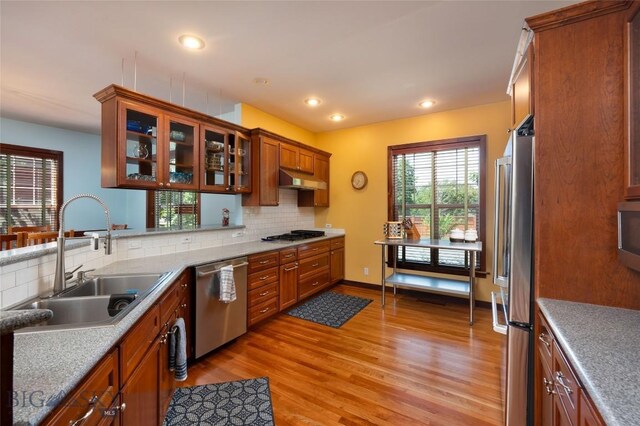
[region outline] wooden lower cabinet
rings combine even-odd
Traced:
[[[540,426],[601,426],[605,424],[597,411],[591,403],[585,390],[574,373],[574,369],[569,362],[542,313],[538,312],[536,324],[535,400],[534,424]]]
[[[88,425],[157,425],[162,423],[176,387],[174,372],[169,371],[169,333],[178,317],[185,319],[187,346],[187,357],[189,357],[191,344],[190,329],[191,319],[190,306],[191,300],[190,285],[192,276],[190,270],[179,277],[125,335],[116,347],[100,362],[67,400],[43,423],[49,425],[67,425],[83,416],[94,406],[94,409],[84,422],[77,424]],[[95,394],[98,398],[94,403],[90,403]],[[87,403],[78,404],[79,400]]]
[[[158,336],[143,359],[124,386],[121,391],[121,398],[126,407],[122,414],[123,425],[134,425],[138,426],[151,425],[157,425],[165,413],[160,413],[158,396],[159,382],[160,350],[161,345],[159,336]]]
[[[119,425],[121,405],[118,393],[119,383],[118,349],[115,349],[104,358],[78,387],[43,424],[50,425],[68,425],[86,417],[80,424],[87,426],[92,425]]]
[[[340,248],[331,251],[330,258],[331,284],[334,284],[344,279],[345,273],[345,252],[344,248]]]
[[[299,267],[297,262],[293,262],[291,263],[285,264],[280,267],[280,295],[279,309],[282,310],[295,304],[298,299],[298,269]]]

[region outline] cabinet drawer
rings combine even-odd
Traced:
[[[537,337],[538,341],[538,346],[540,355],[546,363],[546,364],[550,369],[552,365],[552,349],[554,341],[554,337],[552,333],[550,328],[542,315],[539,315],[539,332]]]
[[[275,297],[269,299],[264,302],[250,308],[249,307],[248,321],[248,325],[250,326],[277,313],[278,311],[278,299],[276,295]]]
[[[330,248],[331,250],[335,250],[340,248],[344,248],[345,246],[345,241],[344,237],[340,237],[340,238],[331,239],[330,242]]]
[[[299,291],[299,300],[308,296],[320,290],[328,285],[330,281],[330,273],[327,269],[327,271],[317,275],[315,275],[299,281],[298,287]]]
[[[283,265],[287,263],[295,261],[298,258],[297,253],[298,249],[294,247],[292,248],[284,249],[280,251],[280,255],[279,259],[280,265]]]
[[[160,323],[159,306],[155,305],[149,310],[127,334],[120,345],[121,369],[121,384],[125,383],[131,374],[142,359],[158,334],[160,330]]]
[[[301,259],[319,254],[324,252],[328,252],[330,247],[329,240],[305,244],[298,246],[298,258]]]
[[[170,320],[172,315],[176,310],[183,295],[183,288],[181,287],[181,283],[178,281],[173,284],[170,287],[164,294],[161,298],[158,304],[160,311],[160,324],[161,326],[168,323]]]
[[[319,255],[307,258],[299,262],[299,279],[304,279],[308,277],[319,273],[329,268],[330,258],[329,253],[325,253]]]
[[[554,342],[553,355],[553,363],[552,370],[554,386],[556,392],[556,396],[564,408],[571,424],[577,425],[578,416],[579,384],[576,378],[563,355],[556,342]]]
[[[119,400],[117,396],[119,389],[118,366],[118,350],[116,349],[109,354],[90,372],[88,376],[51,416],[44,424],[51,425],[68,425],[85,416],[89,411],[94,409],[81,425],[106,425],[119,422]],[[105,410],[111,411],[105,414]]]
[[[278,270],[278,266],[270,269],[251,274],[248,278],[248,291],[250,291],[270,283],[277,282],[279,277]]]
[[[248,299],[249,307],[255,306],[261,303],[278,295],[279,287],[279,282],[273,282],[273,283],[266,285],[260,287],[250,291],[248,295]]]
[[[248,273],[252,273],[273,267],[279,265],[279,251],[270,251],[272,252],[262,253],[258,254],[249,256],[248,259],[249,264],[248,267]]]

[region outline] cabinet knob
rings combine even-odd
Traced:
[[[231,188],[229,185],[227,188],[226,186],[226,191],[230,191],[231,189]]]
[[[185,283],[181,284],[182,289],[183,288],[186,288],[188,285],[188,283]]]
[[[163,181],[162,183],[161,181],[159,184],[160,187],[163,187],[164,185]]]
[[[510,128],[507,129],[507,134],[511,133],[512,129]]]
[[[185,303],[181,305],[181,308],[186,308],[187,306],[187,304]]]
[[[167,183],[166,186],[169,187],[172,185],[169,183]]]

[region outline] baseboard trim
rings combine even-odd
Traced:
[[[440,304],[454,303],[461,304],[468,304],[468,299],[433,293],[410,289],[398,288],[397,290],[398,294],[402,294],[422,299],[428,302]],[[349,280],[343,280],[337,284],[380,291],[381,289],[380,285]],[[492,306],[490,302],[476,300],[476,307],[479,308],[492,309]]]

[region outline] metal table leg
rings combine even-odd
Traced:
[[[392,252],[393,254],[393,275],[395,275],[397,271],[397,251],[399,246],[393,246]],[[394,297],[396,296],[397,292],[397,286],[395,282],[393,284],[393,291]]]
[[[381,306],[384,307],[385,305],[385,289],[386,281],[385,254],[385,249],[386,247],[383,243],[381,246],[381,251],[382,255],[381,260],[381,284],[382,290],[381,299]]]
[[[475,252],[468,251],[470,258],[470,262],[469,283],[470,287],[469,288],[469,325],[472,326],[474,321],[473,313],[474,315],[475,297],[474,287],[475,281]]]

